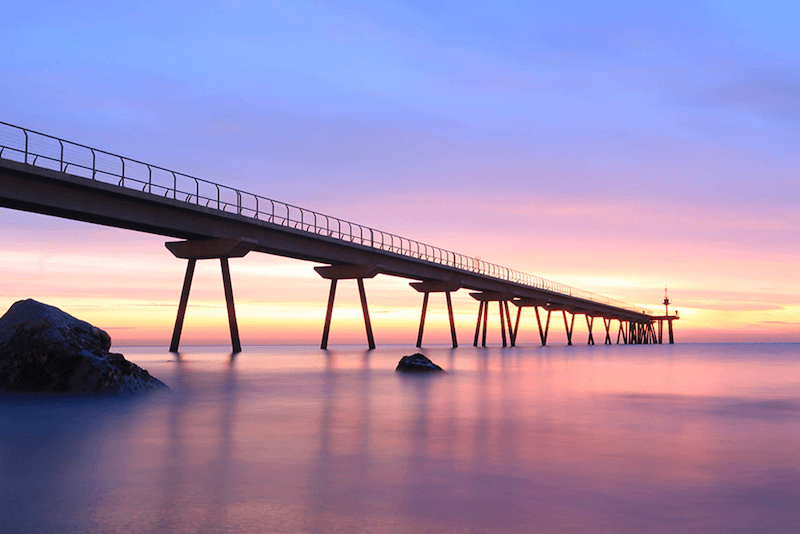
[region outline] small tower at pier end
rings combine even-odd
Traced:
[[[670,300],[667,293],[667,289],[665,286],[665,292],[663,302],[665,306],[665,316],[655,317],[653,318],[657,320],[659,325],[658,330],[658,337],[659,343],[663,343],[663,324],[666,320],[668,324],[669,344],[674,344],[673,326],[673,321],[679,319],[678,311],[676,309],[674,315],[669,315],[669,310]]]

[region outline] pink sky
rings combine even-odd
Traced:
[[[756,7],[746,3],[610,3],[599,9],[587,1],[494,6],[468,2],[433,8],[427,3],[341,3],[334,7],[302,2],[262,5],[214,1],[190,12],[171,6],[139,6],[110,2],[95,6],[40,2],[10,7],[0,24],[7,46],[0,60],[0,121],[9,122],[351,220],[655,310],[659,309],[665,285],[682,319],[676,324],[678,341],[800,341],[800,176],[798,85],[800,81],[800,40],[787,21],[798,20],[797,8]],[[0,209],[0,309],[21,298],[38,298],[109,330],[116,344],[168,344],[185,266],[166,251],[162,238]],[[308,263],[254,254],[231,263],[243,343],[318,343],[328,288]],[[366,283],[377,342],[414,343],[421,299],[403,280],[381,276]],[[227,327],[218,264],[200,263],[183,334],[185,343],[226,343]],[[334,319],[331,343],[365,342],[354,284],[342,283]],[[478,306],[463,290],[454,296],[461,344],[470,342]],[[448,340],[443,301],[432,299],[426,342]],[[523,315],[520,343],[536,343],[535,321]],[[585,340],[585,321],[577,318],[578,340]],[[563,324],[552,341],[563,343]]]

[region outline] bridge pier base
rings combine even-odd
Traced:
[[[657,317],[658,323],[658,343],[661,344],[664,342],[663,339],[664,329],[663,324],[665,320],[667,322],[668,336],[669,336],[668,341],[669,344],[674,344],[673,321],[678,319],[677,315],[666,315],[661,317]]]
[[[332,266],[314,267],[315,271],[323,278],[331,280],[325,322],[320,346],[322,350],[327,350],[329,336],[336,290],[338,279],[355,279],[357,283],[365,326],[369,350],[376,349],[368,308],[366,294],[363,279],[372,278],[380,272],[375,265],[332,265]]]
[[[547,317],[546,321],[545,328],[543,329],[538,307],[535,307],[536,314],[538,327],[542,346],[546,346],[549,329],[549,327],[552,310],[548,309],[547,312]]]
[[[441,281],[431,281],[413,282],[409,284],[414,290],[424,293],[416,347],[421,348],[429,298],[429,294],[433,292],[440,292],[445,294],[449,320],[452,345],[453,349],[458,347],[451,296],[451,292],[460,289],[461,285],[457,283]]]
[[[567,338],[567,342],[568,346],[572,346],[572,334],[574,329],[574,325],[575,313],[571,314],[571,321],[569,324],[567,321],[567,310],[562,310]]]
[[[181,335],[196,263],[197,259],[219,259],[220,261],[233,353],[242,352],[236,317],[233,293],[228,258],[237,257],[243,257],[252,250],[255,243],[244,238],[223,238],[218,239],[199,240],[164,243],[168,249],[176,257],[188,260],[186,272],[170,346],[170,352],[178,352]]]
[[[612,344],[611,340],[610,331],[611,323],[612,319],[603,317],[603,321],[606,333],[604,344],[610,345]]]
[[[478,346],[478,339],[481,332],[481,321],[483,322],[482,327],[481,346],[485,347],[488,327],[488,317],[489,303],[497,300],[499,309],[501,332],[502,346],[507,347],[510,341],[511,346],[515,346],[516,338],[516,333],[512,328],[508,302],[513,299],[513,295],[497,292],[470,293],[470,296],[479,301],[478,317],[474,339],[473,346]]]

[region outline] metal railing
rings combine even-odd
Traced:
[[[636,313],[650,313],[625,303],[543,278],[393,234],[192,176],[142,162],[0,121],[0,157],[124,187],[249,218],[364,246],[379,250],[509,282],[627,310]]]

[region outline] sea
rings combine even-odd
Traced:
[[[384,346],[372,351],[344,346],[326,352],[310,346],[249,346],[237,355],[225,347],[187,347],[178,355],[159,347],[114,347],[168,385],[171,391],[129,398],[81,398],[0,397],[0,533],[71,533],[800,533],[800,344],[677,344],[673,345],[523,346],[510,348],[432,347],[421,351],[447,371],[437,375],[403,375],[394,371],[399,358],[418,351],[406,346]]]

